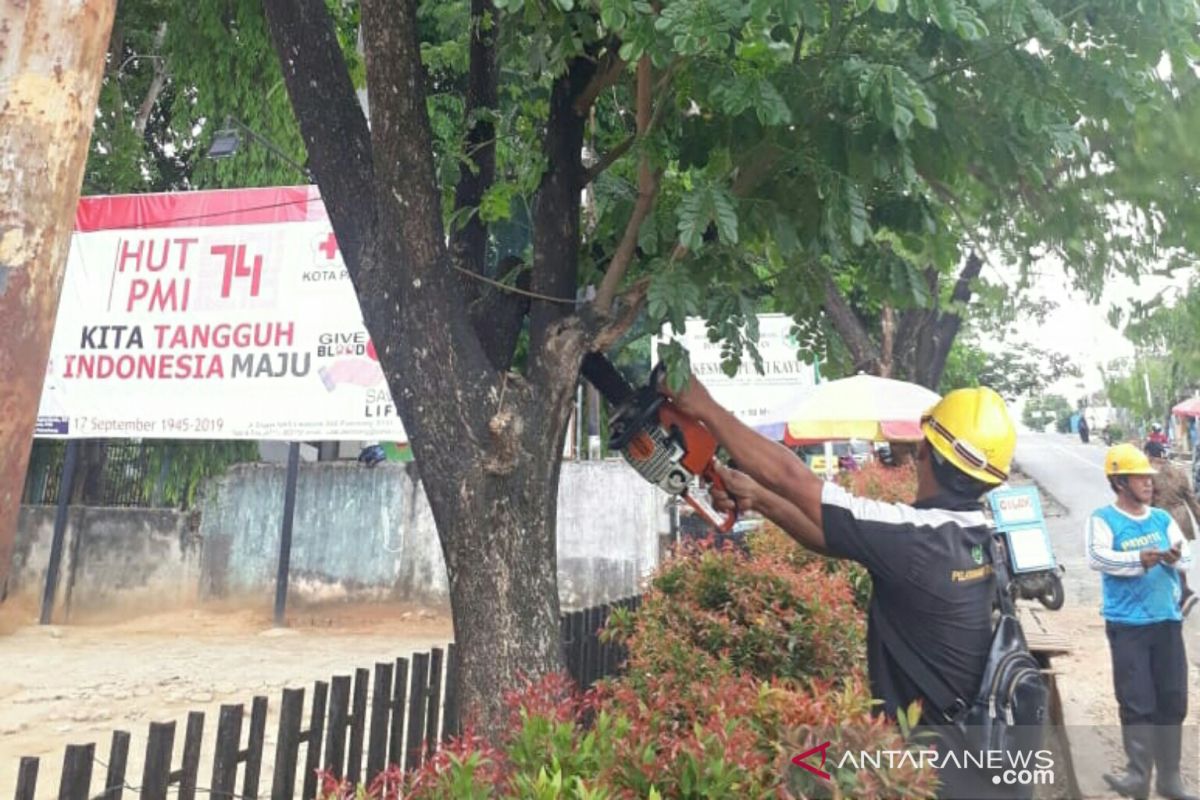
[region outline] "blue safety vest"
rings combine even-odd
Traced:
[[[1177,570],[1159,563],[1141,575],[1135,576],[1102,575],[1103,617],[1110,622],[1131,625],[1142,625],[1165,621],[1182,621],[1180,606],[1181,586]],[[1148,516],[1142,519],[1134,519],[1111,505],[1094,511],[1094,516],[1103,520],[1113,533],[1113,549],[1121,552],[1140,551],[1147,548],[1166,549],[1170,548],[1169,529],[1172,519],[1168,513],[1152,507]]]

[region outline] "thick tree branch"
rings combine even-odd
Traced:
[[[333,218],[334,228],[348,269],[352,277],[358,273],[364,247],[373,234],[376,216],[372,189],[374,172],[369,130],[353,87],[333,25],[323,0],[264,0],[268,26],[306,146],[312,168],[327,206],[355,208],[356,213]]]
[[[643,152],[639,161],[638,180],[638,197],[619,244],[602,280],[593,305],[601,315],[607,315],[618,288],[632,262],[636,251],[638,235],[641,225],[654,208],[658,187],[658,178],[650,162],[648,153]],[[639,62],[637,74],[637,131],[639,138],[644,137],[650,129],[652,117],[652,92],[653,78],[651,62],[648,56],[643,56]]]
[[[585,117],[593,104],[603,91],[617,82],[628,63],[617,56],[617,49],[615,45],[610,48],[590,80],[576,98],[573,104],[574,112],[581,117]]]
[[[151,59],[153,72],[152,80],[135,116],[134,128],[139,137],[144,136],[149,119],[155,105],[166,83],[168,75],[164,58],[159,57]],[[154,43],[154,55],[160,55],[167,31],[167,23],[163,22],[156,33]]]
[[[498,68],[496,43],[499,32],[495,9],[491,0],[471,0],[470,21],[470,62],[466,98],[465,116],[469,126],[466,142],[470,168],[464,168],[455,192],[455,209],[477,208],[494,180],[496,163],[495,126],[489,116],[478,112],[498,108]],[[459,267],[483,275],[487,248],[487,229],[477,213],[470,215],[463,226],[452,232],[452,250]],[[476,287],[468,287],[468,297],[477,296]]]
[[[932,338],[932,351],[924,375],[926,387],[935,388],[940,382],[950,350],[962,324],[962,316],[956,309],[940,315],[933,327]],[[972,251],[968,255],[951,295],[950,302],[954,308],[969,302],[972,292],[971,283],[981,275],[983,261],[976,252]]]
[[[615,345],[633,326],[644,304],[650,281],[648,277],[637,281],[628,289],[616,298],[617,314],[607,317],[592,339],[591,350],[606,351]]]
[[[596,164],[589,168],[584,177],[584,185],[593,181],[629,151],[637,140],[637,134],[632,134],[603,156]]]
[[[575,112],[574,102],[593,77],[596,64],[590,59],[581,56],[572,61],[567,73],[556,82],[552,91],[543,152],[547,162],[535,203],[534,214],[532,291],[553,297],[571,297],[576,294],[578,277],[578,254],[580,239],[580,211],[583,171],[581,158],[586,119]],[[530,351],[535,360],[553,336],[550,327],[572,311],[569,306],[534,299],[530,311]]]
[[[628,137],[607,154],[585,174],[585,184],[590,183],[629,151],[639,139],[643,139],[657,129],[669,105],[668,98],[671,81],[681,61],[676,58],[654,85],[654,92],[657,97],[654,103],[652,115],[647,125],[639,126],[638,131]]]
[[[825,312],[834,328],[854,359],[854,370],[876,374],[880,367],[881,355],[877,346],[868,332],[834,282],[831,275],[825,274],[825,300],[823,305]]]
[[[495,369],[503,373],[510,367],[524,319],[530,309],[530,300],[528,296],[480,284],[483,288],[469,307],[471,319],[489,361]],[[521,261],[516,255],[510,255],[499,261],[499,274],[502,278],[515,269],[521,269]],[[518,290],[528,290],[530,286],[530,275],[528,270],[522,270],[516,278],[515,285]]]
[[[362,6],[364,41],[370,101],[372,151],[375,157],[376,201],[380,225],[401,231],[401,249],[408,257],[404,259],[405,281],[415,278],[422,282],[446,275],[444,235],[440,192],[434,170],[431,126],[428,114],[415,0],[399,3],[389,0],[364,0]]]
[[[879,371],[880,377],[892,377],[896,358],[896,340],[897,324],[895,310],[891,305],[885,303],[881,313],[881,325]]]

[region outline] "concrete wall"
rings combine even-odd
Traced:
[[[286,469],[276,464],[242,464],[207,488],[197,510],[189,514],[168,510],[74,508],[71,512],[60,586],[60,604],[68,601],[74,611],[180,606],[198,598],[253,597],[268,602],[274,590]],[[431,511],[411,465],[386,464],[370,470],[354,463],[329,462],[300,465],[291,562],[291,596],[297,600],[392,599],[439,605],[448,603],[447,575]],[[659,536],[667,530],[666,498],[621,462],[564,462],[559,491],[558,551],[560,596],[565,607],[583,607],[635,593],[659,560]],[[10,592],[40,596],[52,538],[54,508],[26,506],[21,512]]]
[[[58,590],[58,607],[62,614],[144,608],[149,602],[158,607],[183,605],[193,601],[198,593],[202,543],[196,527],[197,516],[172,510],[75,507],[69,513]],[[55,508],[44,506],[29,506],[21,508],[9,590],[13,594],[25,594],[41,598],[52,540]]]
[[[323,463],[300,466],[291,561],[292,591],[301,599],[386,598],[436,604],[448,603],[447,575],[431,511],[411,465],[385,464],[370,470],[356,464]],[[566,462],[563,466],[559,492],[558,546],[560,595],[565,606],[585,606],[634,593],[658,560],[658,534],[666,528],[665,497],[619,462]],[[210,491],[202,505],[200,533],[205,543],[201,587],[207,596],[270,592],[275,577],[285,475],[283,466],[256,464],[237,466]]]

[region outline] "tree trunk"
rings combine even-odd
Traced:
[[[0,155],[0,387],[0,554],[0,598],[7,580],[18,513],[61,286],[115,9],[115,0],[78,0],[72,3],[0,1],[0,142],[4,142]]]
[[[561,667],[558,619],[556,521],[560,453],[586,339],[579,320],[563,319],[559,309],[538,333],[524,377],[502,369],[512,348],[488,347],[465,305],[469,295],[445,240],[426,104],[415,4],[364,0],[362,12],[371,120],[369,130],[355,97],[324,0],[265,0],[269,28],[315,175],[399,413],[410,436],[421,479],[435,519],[448,572],[455,629],[461,655],[460,689],[466,718],[485,736],[503,730],[502,695],[523,676],[535,677]],[[544,233],[547,249],[564,255],[560,263],[542,259],[543,291],[572,294],[578,244],[568,205],[563,223]],[[553,186],[578,210],[578,160],[582,125],[565,124],[562,142],[574,141],[572,158],[551,168]],[[480,240],[461,239],[457,253],[478,264]],[[492,318],[491,336],[497,338],[509,324]],[[548,264],[571,277],[561,285],[553,279]]]
[[[450,475],[423,475],[424,484],[437,497],[439,530],[448,571],[456,641],[462,653],[460,687],[466,723],[489,736],[502,732],[504,723],[503,693],[527,677],[533,678],[561,669],[556,533],[558,471],[561,436],[552,426],[527,425],[538,430],[526,439],[525,453],[507,474],[475,474],[472,490],[458,503],[432,487],[461,482]],[[512,412],[514,419],[537,420],[534,402]]]

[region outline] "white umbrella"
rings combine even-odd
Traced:
[[[921,416],[941,399],[937,393],[913,383],[862,374],[853,377],[822,383],[807,391],[803,396],[776,409],[758,426],[760,430],[785,427],[783,439],[788,444],[847,439],[915,441],[921,439],[920,422]]]

